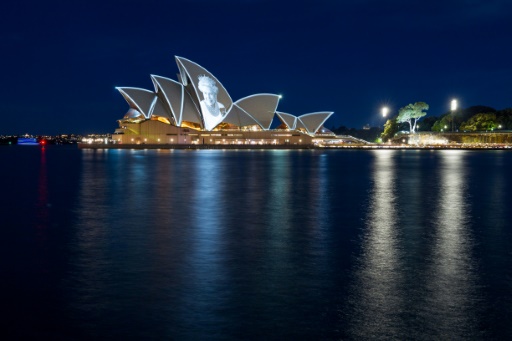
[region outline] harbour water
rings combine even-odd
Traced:
[[[425,150],[91,150],[68,146],[0,146],[1,222],[1,295],[4,327],[0,333],[6,337],[61,340],[80,339],[192,339],[196,340],[287,339],[360,340],[367,339],[450,340],[509,339],[512,334],[512,212],[510,204],[512,160],[511,151]]]

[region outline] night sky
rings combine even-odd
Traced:
[[[328,128],[343,126],[359,128],[366,124],[375,126],[384,124],[379,108],[387,104],[395,115],[399,108],[416,101],[424,101],[430,105],[428,116],[438,116],[448,111],[451,98],[458,98],[460,106],[485,105],[500,109],[512,106],[512,1],[504,0],[387,1],[365,0],[336,1],[332,0],[299,1],[235,0],[132,1],[89,0],[85,1],[12,1],[2,5],[0,28],[2,75],[0,111],[3,119],[0,125],[0,134],[111,133],[117,126],[116,121],[126,113],[128,105],[115,87],[128,86],[153,90],[150,73],[175,79],[178,69],[174,59],[175,55],[194,61],[215,75],[235,100],[257,93],[274,93],[283,95],[277,110],[295,115],[318,111],[335,111],[334,115],[325,123]]]

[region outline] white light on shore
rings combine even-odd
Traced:
[[[454,98],[451,102],[451,110],[453,111],[457,110],[457,100],[455,99]]]
[[[385,117],[386,117],[389,112],[389,108],[387,107],[383,107],[382,110],[382,116]]]

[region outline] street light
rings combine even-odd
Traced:
[[[380,110],[382,111],[382,116],[385,117],[386,117],[389,111],[389,108],[388,107],[384,107]]]
[[[383,118],[387,118],[386,117],[389,111],[389,108],[387,106],[383,106],[381,110]],[[385,128],[385,123],[384,126]]]
[[[452,133],[454,130],[454,114],[457,109],[457,101],[456,99],[452,99],[451,103],[452,119]]]

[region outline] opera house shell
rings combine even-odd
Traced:
[[[113,136],[114,142],[121,144],[272,144],[312,144],[322,140],[335,138],[334,134],[322,126],[334,112],[315,112],[298,116],[276,111],[280,99],[280,95],[265,93],[255,94],[233,101],[229,94],[220,81],[206,69],[187,59],[180,57],[175,57],[179,72],[176,80],[151,74],[154,90],[131,87],[116,87],[128,103],[130,108],[124,117],[118,121],[119,127]],[[281,123],[276,129],[271,129],[271,125],[276,115]]]

